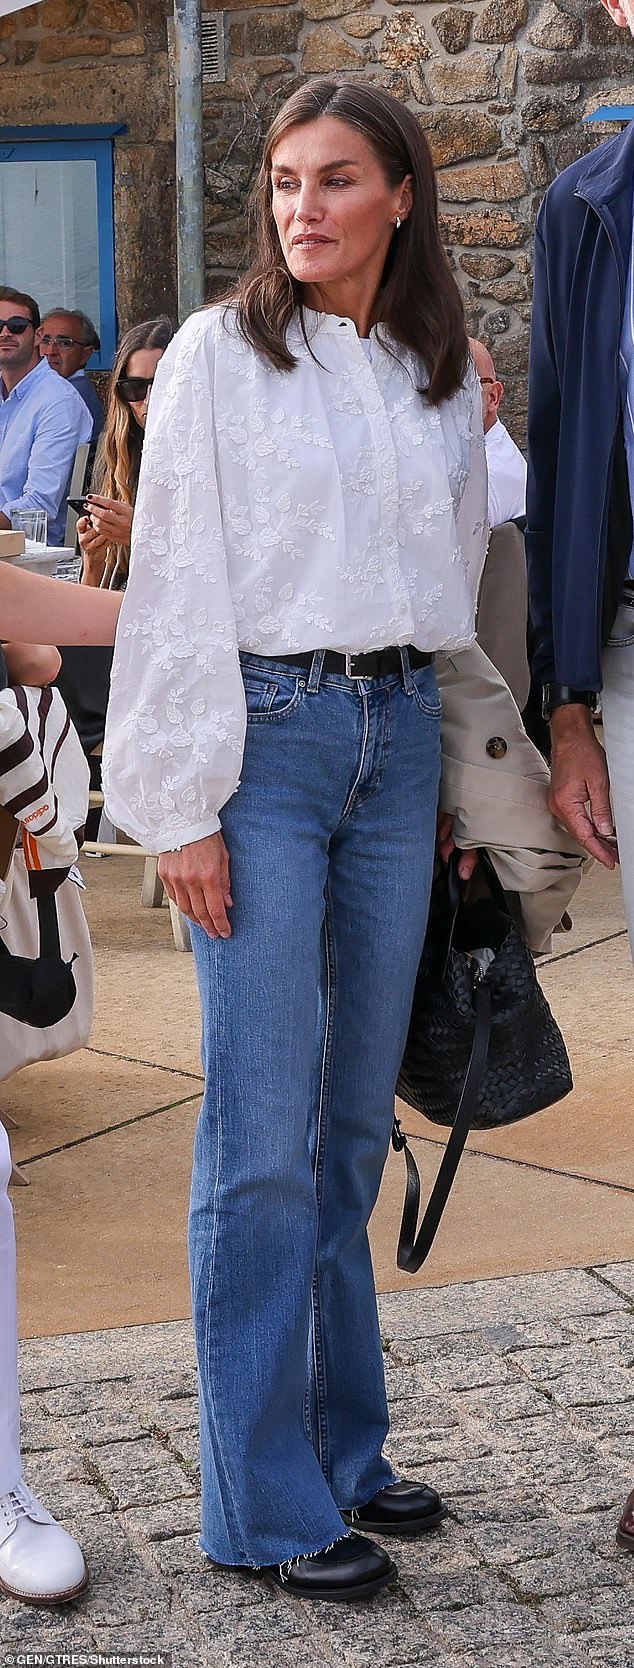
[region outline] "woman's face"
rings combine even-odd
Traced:
[[[148,385],[153,379],[157,365],[165,349],[157,348],[143,348],[132,353],[127,360],[124,374],[126,379],[137,378],[147,379]],[[141,429],[145,429],[151,387],[147,386],[144,396],[138,400],[128,399],[127,403]]]
[[[352,126],[339,118],[324,116],[312,122],[289,129],[273,150],[271,172],[273,213],[284,257],[292,276],[301,283],[323,286],[349,280],[362,281],[376,272],[378,287],[398,214],[403,221],[412,208],[410,176],[395,188],[390,185],[368,140]]]

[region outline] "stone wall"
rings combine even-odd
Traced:
[[[598,0],[480,0],[462,5],[356,0],[270,0],[264,10],[245,0],[234,0],[228,14],[229,74],[227,84],[206,92],[207,261],[210,290],[244,261],[246,245],[244,196],[253,174],[263,129],[278,102],[305,74],[337,71],[362,76],[387,87],[417,112],[437,164],[443,235],[466,301],[470,329],[488,342],[507,387],[504,415],[520,444],[525,438],[527,349],[530,314],[532,226],[545,186],[558,171],[618,128],[583,125],[583,115],[605,102],[634,101],[634,41],[611,23]]]
[[[247,260],[246,198],[258,164],[263,133],[282,98],[306,75],[337,70],[384,85],[415,110],[429,140],[438,172],[443,234],[466,302],[470,329],[488,341],[507,386],[505,415],[520,444],[525,438],[526,371],[530,302],[532,228],[543,190],[554,174],[615,129],[584,126],[583,116],[605,102],[634,102],[634,44],[627,32],[616,30],[597,0],[473,0],[442,6],[442,0],[300,0],[231,0],[226,10],[227,81],[204,88],[207,283],[210,296],[225,287]],[[114,143],[117,295],[120,326],[164,310],[176,316],[173,96],[169,84],[166,25],[171,0],[47,0],[0,20],[0,91],[3,124],[126,122],[128,131]]]
[[[0,19],[0,122],[4,126],[126,123],[127,130],[115,140],[115,250],[117,305],[120,329],[165,311],[176,318],[174,117],[172,95],[169,87],[165,9],[164,0],[46,0]]]

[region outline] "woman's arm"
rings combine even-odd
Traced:
[[[237,627],[227,566],[220,483],[216,473],[213,417],[215,333],[220,317],[212,312],[195,313],[186,322],[160,361],[149,409],[134,516],[131,565],[114,656],[101,771],[108,811],[113,821],[154,854],[172,853],[167,879],[182,906],[186,891],[192,917],[227,934],[223,887],[228,884],[222,861],[220,810],[239,785],[246,724],[246,704],[238,654]]]
[[[22,643],[50,643],[51,637],[58,643],[69,645],[109,645],[113,643],[122,597],[121,593],[85,589],[75,584],[25,572],[13,567],[9,561],[0,561],[0,626],[4,638]]]
[[[9,683],[42,688],[53,681],[57,676],[61,667],[61,657],[56,647],[35,645],[22,642],[9,642],[3,645]]]

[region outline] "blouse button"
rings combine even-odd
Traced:
[[[506,754],[508,749],[507,743],[503,737],[499,736],[493,736],[486,742],[486,752],[489,757],[496,760],[502,759]]]

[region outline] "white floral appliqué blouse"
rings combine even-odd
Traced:
[[[222,806],[238,787],[247,719],[238,651],[274,657],[326,646],[349,653],[408,643],[422,650],[459,649],[473,641],[476,598],[487,541],[487,486],[479,384],[473,370],[455,397],[433,408],[420,397],[426,379],[416,358],[374,330],[365,349],[350,319],[305,311],[309,350],[297,318],[287,338],[299,364],[292,372],[277,371],[239,336],[232,311],[218,306],[194,314],[179,331],[158,366],[148,418],[134,518],[130,574],[117,634],[103,763],[108,810],[114,822],[155,853],[216,832]]]

